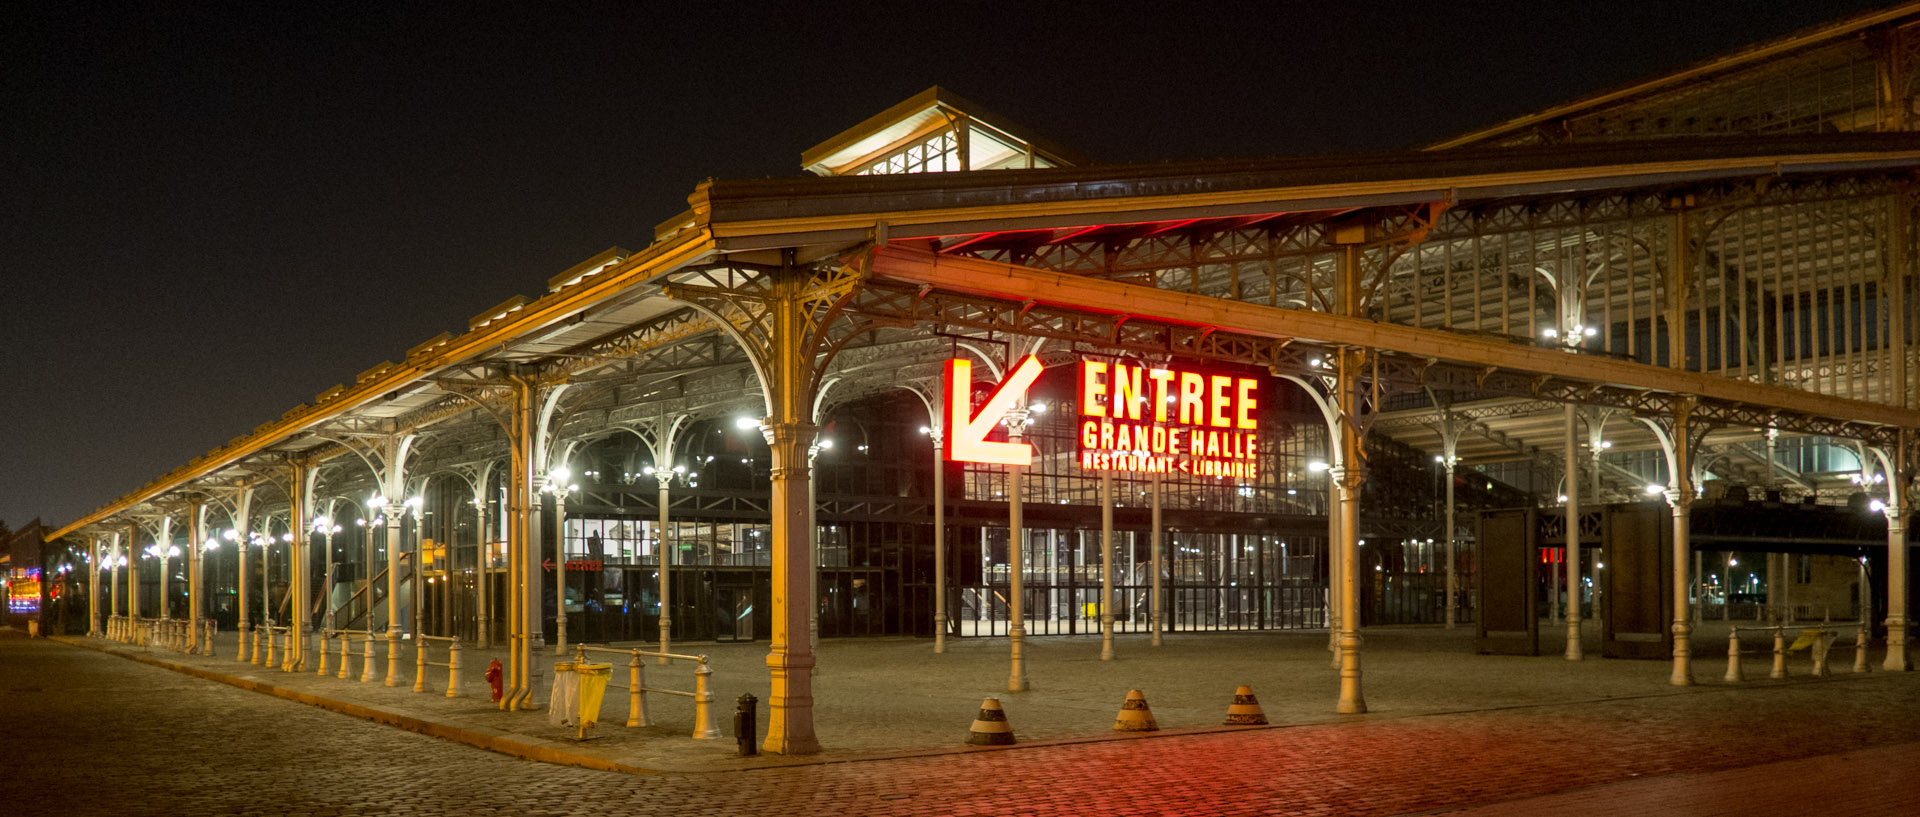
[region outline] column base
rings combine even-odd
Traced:
[[[1886,623],[1887,629],[1887,652],[1883,667],[1887,671],[1896,671],[1903,672],[1912,670],[1912,664],[1907,646],[1907,622],[1903,619],[1889,618]]]
[[[1340,635],[1338,657],[1340,676],[1340,690],[1336,710],[1337,714],[1365,714],[1367,709],[1361,687],[1360,646],[1361,640],[1358,633],[1346,632]]]
[[[816,662],[812,655],[774,652],[766,658],[771,674],[768,730],[761,747],[765,752],[789,755],[817,754],[822,748],[814,732],[811,675]]]
[[[1030,691],[1031,685],[1025,671],[1023,651],[1023,632],[1010,632],[1011,661],[1008,691],[1013,692],[1019,692]]]
[[[1671,628],[1674,635],[1673,664],[1670,685],[1677,686],[1690,686],[1694,684],[1690,666],[1690,625],[1677,621]]]
[[[399,654],[398,650],[399,642],[398,633],[390,631],[386,634],[387,648],[387,668],[383,683],[387,687],[394,687],[398,685],[400,672],[399,667]]]

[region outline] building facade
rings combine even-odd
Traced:
[[[933,88],[803,153],[811,178],[704,182],[644,250],[611,249],[551,278],[541,298],[516,297],[68,524],[126,596],[112,614],[383,631],[391,651],[407,632],[455,634],[510,646],[508,707],[536,706],[532,646],[551,640],[765,639],[770,645],[770,752],[812,752],[812,636],[884,634],[1007,639],[1010,689],[1024,686],[1023,639],[1053,633],[1121,633],[1325,627],[1340,664],[1337,711],[1364,712],[1358,628],[1371,623],[1473,621],[1468,585],[1489,542],[1465,548],[1472,510],[1542,504],[1573,520],[1600,503],[1660,502],[1670,521],[1665,600],[1673,683],[1691,682],[1690,609],[1709,594],[1690,536],[1691,505],[1710,490],[1846,506],[1857,493],[1881,519],[1888,667],[1906,668],[1906,534],[1916,457],[1914,173],[1920,166],[1910,74],[1920,8],[1909,4],[1835,22],[1413,151],[1370,156],[1095,166],[971,102]],[[1250,384],[1245,419],[1234,471],[1167,472],[1144,443],[1088,439],[1087,363]],[[1584,589],[1601,563],[1566,536],[1548,579]],[[953,460],[962,438],[1029,452],[1011,465]],[[185,602],[172,602],[174,558],[184,562]],[[1584,604],[1566,604],[1562,627],[1580,633]],[[997,404],[1031,359],[1041,373]],[[165,577],[150,591],[132,577],[150,566]],[[1799,567],[1781,554],[1767,581]]]

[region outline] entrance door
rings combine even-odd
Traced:
[[[753,588],[749,586],[722,586],[716,588],[720,610],[723,614],[723,619],[716,623],[716,640],[735,641],[752,641],[754,637],[755,606],[753,602]]]

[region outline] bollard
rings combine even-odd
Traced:
[[[276,640],[273,626],[270,624],[263,628],[266,634],[266,648],[264,662],[263,666],[269,669],[274,667],[276,660]]]
[[[1774,631],[1773,664],[1770,674],[1771,679],[1783,679],[1787,677],[1785,641],[1784,640],[1784,628],[1776,627]]]
[[[252,640],[251,663],[257,666],[261,664],[262,660],[261,642],[262,632],[265,627],[257,626],[252,627]]]
[[[329,674],[327,641],[332,635],[323,629],[319,636],[320,648],[318,652],[318,663],[317,674],[321,676],[325,676]]]
[[[1723,680],[1730,683],[1739,683],[1744,681],[1740,660],[1740,645],[1737,628],[1730,631],[1728,647],[1728,667]]]
[[[629,667],[629,718],[625,726],[632,727],[643,727],[649,725],[645,705],[644,692],[644,666],[637,649],[632,651]]]
[[[373,679],[374,653],[374,641],[372,633],[368,631],[365,636],[362,670],[358,680],[362,683],[370,683]]]
[[[1813,677],[1829,677],[1831,673],[1828,662],[1828,652],[1835,637],[1832,631],[1823,629],[1816,634],[1813,642],[1810,646],[1813,667],[1812,672]]]
[[[236,625],[237,640],[236,649],[236,660],[243,663],[248,662],[248,639],[251,628],[250,623],[243,620]]]
[[[718,737],[720,733],[711,723],[710,708],[712,697],[709,687],[709,678],[711,671],[706,656],[702,655],[698,657],[699,664],[695,671],[695,723],[692,738],[697,739],[710,739]]]
[[[339,632],[335,634],[339,642],[339,657],[340,667],[337,674],[338,679],[350,679],[350,662],[350,636],[345,632]]]
[[[456,637],[450,643],[449,648],[448,671],[449,678],[447,691],[445,697],[453,698],[460,696],[458,680],[459,671],[461,667],[461,654],[459,641]]]
[[[209,618],[206,622],[206,655],[209,657],[216,657],[216,641],[215,637],[218,632],[218,624]]]
[[[757,699],[749,692],[739,697],[733,723],[736,736],[738,757],[756,756],[758,750],[756,737],[757,721]]]
[[[1864,673],[1869,672],[1867,650],[1869,634],[1867,624],[1863,621],[1856,630],[1856,648],[1853,669],[1853,673]]]
[[[425,639],[416,639],[414,644],[416,653],[416,675],[412,690],[417,693],[425,691],[427,663],[427,652]]]

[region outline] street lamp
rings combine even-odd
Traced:
[[[333,631],[334,615],[334,607],[332,603],[332,589],[334,580],[332,540],[334,535],[341,532],[342,528],[329,513],[316,516],[313,525],[314,532],[323,535],[324,560],[322,600],[325,612],[323,619],[323,644],[325,633]],[[330,513],[335,500],[328,499],[328,508]]]
[[[556,655],[564,655],[567,642],[567,623],[566,598],[567,592],[566,567],[566,520],[565,507],[568,494],[579,491],[578,485],[570,482],[571,472],[567,466],[562,465],[550,471],[541,491],[555,497],[558,538],[556,549]]]

